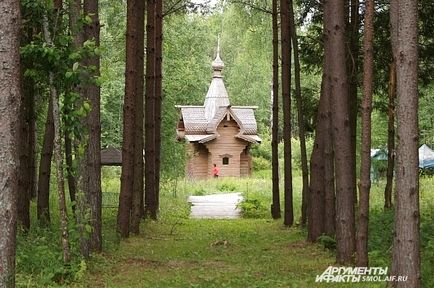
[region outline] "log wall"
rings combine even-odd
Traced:
[[[188,149],[189,159],[187,163],[186,171],[188,176],[197,179],[203,179],[209,177],[213,177],[212,172],[213,164],[216,164],[220,169],[219,177],[237,177],[250,176],[252,167],[249,149],[248,142],[234,137],[239,133],[238,124],[232,119],[229,120],[225,119],[218,126],[217,131],[220,136],[216,139],[204,144],[196,143],[188,143]],[[226,165],[223,164],[223,157],[228,157],[229,163]]]
[[[241,164],[240,171],[241,177],[247,177],[251,175],[252,167],[252,158],[249,152],[249,146],[247,146],[243,151],[241,154],[240,158]]]
[[[199,179],[204,179],[208,177],[207,169],[208,167],[208,159],[209,153],[207,149],[204,144],[196,143],[189,143],[187,151],[188,151],[188,155],[189,159],[187,163],[186,171],[188,176],[192,178]]]
[[[234,137],[239,133],[239,128],[237,123],[233,120],[224,119],[218,126],[217,131],[220,136],[216,139],[206,144],[207,147],[211,154],[208,163],[208,172],[210,176],[214,162],[220,169],[220,177],[241,177],[241,159],[240,155],[247,145],[247,142]],[[223,157],[229,157],[229,165],[223,165]]]

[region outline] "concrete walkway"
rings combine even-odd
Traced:
[[[227,194],[217,194],[201,196],[189,196],[187,201],[192,204],[190,218],[209,219],[233,219],[240,218],[241,214],[241,209],[236,206],[244,199],[241,193],[229,193]]]

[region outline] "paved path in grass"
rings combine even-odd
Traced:
[[[211,219],[233,219],[240,218],[241,214],[241,209],[237,205],[243,200],[243,196],[239,193],[230,193],[226,194],[217,194],[201,196],[188,196],[188,202],[192,204],[190,218]]]

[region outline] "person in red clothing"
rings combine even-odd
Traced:
[[[220,170],[216,165],[217,164],[213,164],[214,168],[213,166],[212,173],[214,178],[218,178]]]

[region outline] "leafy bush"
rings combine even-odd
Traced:
[[[336,239],[333,238],[327,235],[324,234],[319,237],[318,238],[318,243],[320,243],[326,249],[330,250],[335,251],[336,247]]]
[[[423,265],[422,266],[422,276],[424,287],[434,287],[434,277],[432,277],[434,274],[434,240],[429,240],[428,242],[422,250],[421,256]]]
[[[223,192],[226,191],[235,191],[237,188],[235,184],[228,182],[223,182],[225,183],[218,184],[217,187],[218,190]]]
[[[426,198],[422,196],[421,203],[421,247],[422,269],[421,273],[422,275],[422,279],[423,287],[434,287],[434,277],[433,279],[434,271],[434,211],[434,206],[431,199]],[[432,183],[430,179],[429,182]],[[427,184],[427,182],[424,183]]]
[[[83,277],[87,268],[86,263],[79,254],[77,245],[78,239],[75,234],[74,229],[70,229],[72,259],[70,263],[64,265],[62,250],[59,239],[59,234],[57,229],[45,229],[34,226],[27,234],[23,233],[18,233],[17,242],[17,252],[16,256],[17,266],[17,285],[20,286],[25,283],[36,282],[37,286],[41,286],[66,285]],[[30,278],[37,276],[35,279]]]
[[[271,162],[268,160],[264,158],[260,157],[253,157],[253,170],[255,171],[259,171],[271,169]]]
[[[205,192],[204,188],[200,187],[195,189],[193,194],[196,196],[201,196],[206,194],[206,190]]]
[[[265,159],[269,161],[271,161],[272,150],[271,149],[271,141],[269,133],[264,135],[261,135],[262,140],[261,145],[253,145],[251,150],[251,154],[254,158],[256,157]]]
[[[246,199],[238,204],[238,207],[241,209],[243,218],[263,218],[263,213],[265,209],[264,205],[263,205],[259,199],[255,198],[246,198]]]

